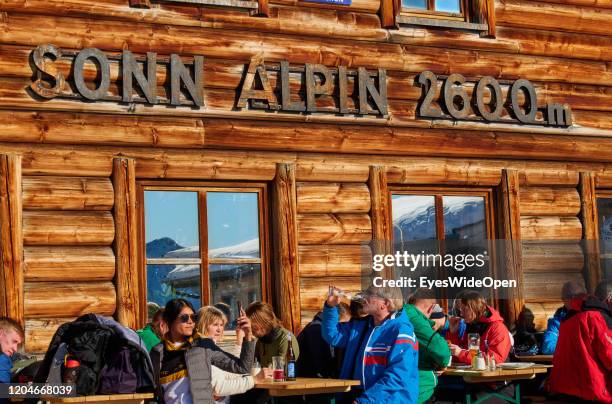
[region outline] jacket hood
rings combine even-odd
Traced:
[[[500,314],[496,310],[491,307],[487,305],[487,309],[488,311],[492,315],[488,316],[484,315],[477,321],[480,323],[487,323],[502,322],[504,321]]]
[[[583,296],[575,298],[570,301],[570,309],[565,319],[566,320],[572,317],[576,314],[580,312],[589,311],[596,311],[601,313],[606,323],[608,328],[612,328],[612,313],[609,308],[607,304],[601,301],[593,296],[587,295],[583,295]]]

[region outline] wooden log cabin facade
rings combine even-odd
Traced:
[[[258,200],[260,291],[259,297],[274,304],[285,325],[297,331],[319,309],[328,284],[359,290],[365,242],[393,238],[392,195],[412,192],[441,199],[446,195],[486,195],[489,232],[495,238],[521,241],[503,257],[512,275],[522,282],[510,300],[497,302],[511,323],[525,307],[533,312],[539,329],[559,305],[560,286],[569,279],[583,282],[591,289],[605,275],[606,257],[599,255],[603,210],[612,189],[612,0],[460,0],[458,13],[439,13],[435,1],[425,1],[424,9],[413,9],[409,0],[354,0],[348,5],[289,0],[228,1],[212,0],[1,0],[0,7],[0,245],[2,272],[0,279],[0,314],[16,318],[26,326],[26,351],[44,351],[57,325],[88,312],[112,315],[130,327],[143,327],[147,317],[147,265],[143,192],[147,189],[230,190],[256,188]],[[465,77],[464,89],[470,99],[478,81],[487,75],[499,82],[503,97],[482,96],[482,102],[503,105],[495,119],[461,115],[469,102],[440,109],[444,81],[456,73]],[[427,84],[417,85],[426,70],[438,76],[434,105],[442,116],[432,118],[422,106]],[[528,104],[529,89],[516,90],[517,109],[502,100],[519,79],[533,83],[538,103]],[[568,106],[569,122],[553,122],[547,108],[552,105]],[[204,304],[219,286],[204,279],[201,283]],[[585,247],[574,242],[548,245],[541,240],[594,240]],[[200,249],[206,252],[206,224],[199,223]],[[204,268],[213,263],[205,256],[188,262]],[[533,106],[535,118],[521,121]],[[486,95],[496,90],[487,84]]]

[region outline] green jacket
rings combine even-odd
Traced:
[[[289,331],[282,327],[280,327],[275,329],[267,335],[258,339],[255,347],[256,357],[262,367],[270,367],[271,365],[273,356],[281,356],[285,359],[288,347],[287,340],[287,335]],[[292,335],[292,346],[296,360],[298,359],[299,353],[299,346],[295,335]]]
[[[422,403],[428,400],[432,396],[437,384],[437,379],[434,370],[441,369],[449,365],[451,357],[451,353],[447,343],[441,335],[434,331],[432,327],[434,322],[430,320],[420,311],[413,305],[404,305],[404,310],[413,326],[419,345],[419,360],[418,364],[419,372],[419,392],[418,403]]]
[[[158,337],[154,332],[150,324],[143,327],[143,329],[135,331],[140,337],[145,345],[147,349],[147,351],[151,351],[152,348],[161,342],[161,341]]]

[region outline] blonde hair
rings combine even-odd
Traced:
[[[198,321],[196,326],[197,332],[205,336],[208,334],[208,327],[218,320],[221,320],[224,326],[227,324],[228,320],[226,316],[222,311],[217,308],[213,306],[203,306],[198,312]]]
[[[20,324],[16,321],[8,317],[0,317],[0,330],[4,331],[6,333],[12,331],[13,331],[17,332],[23,341],[25,338],[25,334],[23,329]]]
[[[276,317],[272,307],[269,304],[261,302],[253,302],[248,306],[246,310],[246,314],[253,323],[256,323],[264,328],[266,335],[275,328],[280,326],[280,322],[277,317]]]

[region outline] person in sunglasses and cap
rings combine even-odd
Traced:
[[[322,336],[333,347],[345,348],[345,354],[340,373],[340,379],[357,379],[362,384],[336,402],[358,404],[373,403],[400,404],[417,403],[419,382],[418,373],[418,343],[412,325],[403,311],[401,297],[395,297],[391,291],[370,287],[363,293],[365,317],[351,320],[345,323],[339,322],[338,305],[342,291],[333,287],[323,307]]]
[[[210,404],[214,402],[211,381],[211,365],[232,373],[249,373],[253,362],[255,350],[255,343],[252,335],[250,321],[246,316],[242,316],[237,319],[239,327],[246,333],[241,350],[240,359],[220,349],[211,339],[201,338],[195,331],[197,317],[191,303],[184,299],[173,299],[166,303],[163,316],[165,322],[168,326],[168,330],[165,334],[161,343],[152,348],[150,355],[153,366],[157,390],[157,402],[167,404]]]

